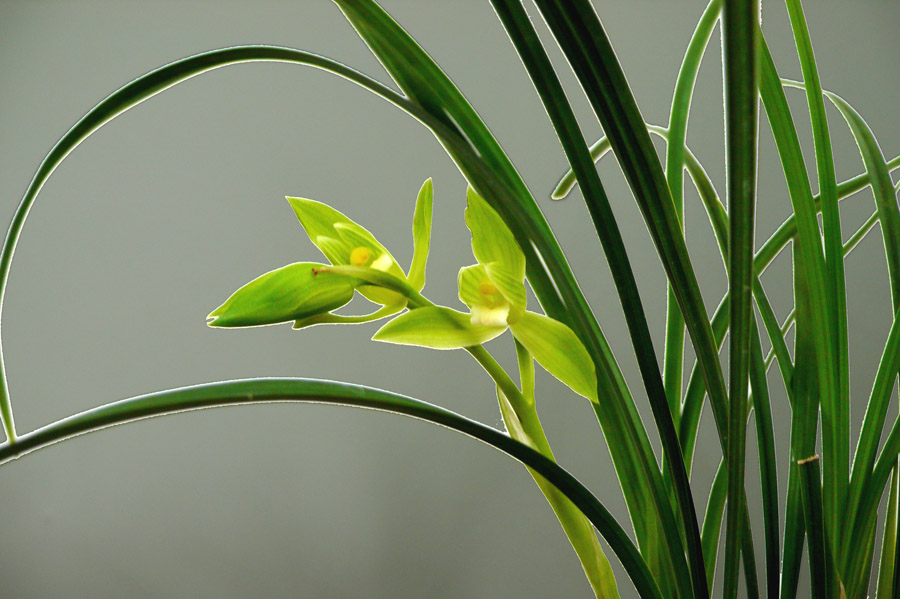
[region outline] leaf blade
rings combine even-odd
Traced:
[[[729,247],[728,268],[730,315],[728,410],[728,431],[725,451],[728,465],[728,481],[724,581],[724,598],[736,599],[739,575],[739,554],[743,529],[741,511],[744,507],[740,500],[744,486],[746,420],[744,412],[747,398],[750,355],[753,269],[756,187],[757,119],[758,102],[757,89],[757,28],[759,4],[756,0],[728,0],[723,5],[722,32],[726,128],[727,178],[727,197],[729,212]]]
[[[21,436],[18,443],[0,443],[0,464],[68,438],[127,422],[154,416],[220,406],[244,405],[282,401],[325,404],[367,408],[408,416],[443,426],[481,441],[531,468],[558,488],[597,528],[620,560],[642,597],[662,599],[659,589],[633,543],[608,510],[574,477],[547,457],[501,432],[442,408],[413,398],[364,386],[311,379],[271,379],[225,381],[164,391],[117,401],[73,416]]]

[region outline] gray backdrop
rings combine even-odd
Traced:
[[[416,190],[427,176],[435,179],[435,227],[426,293],[432,300],[456,306],[456,270],[473,262],[463,218],[465,183],[427,130],[386,103],[328,73],[286,65],[254,64],[219,70],[167,91],[121,117],[78,148],[49,181],[29,220],[12,270],[3,323],[4,346],[19,431],[23,432],[93,406],[144,392],[228,378],[295,375],[350,381],[395,390],[445,406],[492,425],[501,424],[490,381],[466,355],[376,344],[368,340],[376,327],[321,327],[294,333],[288,325],[240,331],[209,330],[203,317],[238,286],[267,270],[301,259],[319,259],[282,196],[300,195],[328,202],[364,224],[406,265],[411,255],[411,218]],[[0,595],[7,597],[585,597],[590,593],[577,562],[549,509],[522,466],[482,445],[429,425],[394,416],[323,406],[275,405],[207,411],[142,422],[70,441],[3,467],[0,477]],[[0,184],[3,214],[9,219],[39,161],[68,127],[106,95],[143,72],[198,51],[244,43],[274,43],[325,53],[384,80],[385,75],[331,2],[0,1],[0,5]],[[562,204],[546,199],[566,163],[539,102],[488,2],[385,0],[384,4],[436,58],[478,109],[532,188],[566,251],[646,415],[648,411],[608,270],[578,193]],[[889,158],[900,152],[897,3],[818,1],[806,6],[824,86],[843,94],[873,126]],[[596,1],[647,120],[665,125],[677,68],[704,2]],[[537,386],[541,413],[558,458],[622,518],[626,512],[598,425],[587,403],[541,372]],[[879,233],[874,235],[848,260],[856,429],[890,319],[890,302]],[[614,159],[599,166],[630,251],[661,358],[666,289],[658,260]],[[717,34],[700,74],[688,141],[724,190],[721,75]],[[689,243],[710,310],[717,304],[726,280],[696,194],[687,192]],[[761,125],[759,243],[784,219],[790,208],[767,124]],[[765,6],[765,29],[783,75],[800,77],[782,4]],[[697,454],[696,497],[703,502],[719,453],[709,417],[705,419]],[[840,178],[860,172],[859,155],[836,111],[830,111]],[[764,278],[780,318],[790,309],[790,265],[785,255]],[[788,431],[787,405],[774,370],[771,377],[779,448],[784,454]],[[569,71],[561,74],[590,138],[601,134]],[[867,192],[844,206],[848,225],[858,225],[872,210]],[[753,515],[759,523],[757,471],[751,451],[747,472]],[[806,148],[812,147],[801,94],[790,92]],[[512,368],[508,336],[489,345]],[[622,575],[623,597],[634,594]]]

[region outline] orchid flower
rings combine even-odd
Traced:
[[[458,276],[459,298],[470,309],[467,314],[442,306],[429,306],[411,310],[389,321],[373,336],[375,340],[441,349],[456,349],[484,343],[499,336],[509,328],[514,338],[550,373],[578,393],[593,401],[597,401],[596,376],[593,361],[576,335],[564,324],[547,316],[526,310],[525,258],[514,237],[501,218],[474,189],[468,188],[466,222],[472,234],[472,250],[478,263],[461,269]]]
[[[386,273],[418,292],[424,287],[426,265],[430,242],[433,194],[432,181],[427,179],[418,194],[413,222],[414,254],[409,271],[405,273],[391,254],[370,232],[335,209],[314,200],[291,197],[286,198],[310,239],[331,265],[308,262],[295,263],[264,274],[239,289],[208,316],[210,327],[241,327],[274,324],[294,321],[294,328],[327,323],[353,323],[366,322],[397,313],[406,307],[407,298],[394,290],[372,284],[364,278],[341,273],[340,266]],[[361,316],[346,316],[331,313],[350,302],[355,291],[382,308],[372,313]]]

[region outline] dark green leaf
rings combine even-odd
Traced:
[[[663,599],[659,589],[634,544],[609,512],[581,483],[565,470],[529,446],[514,440],[504,433],[439,407],[408,397],[363,386],[309,379],[278,379],[273,378],[220,382],[160,392],[132,398],[105,405],[62,420],[22,436],[16,444],[0,443],[0,464],[74,436],[149,417],[217,406],[263,404],[273,402],[303,402],[360,407],[404,415],[434,423],[482,441],[517,460],[551,483],[583,513],[609,544],[633,582],[639,595],[647,599]]]

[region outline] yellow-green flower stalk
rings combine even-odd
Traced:
[[[465,348],[477,359],[497,383],[497,393],[503,419],[510,436],[553,459],[553,454],[538,417],[534,397],[534,358],[552,374],[579,394],[596,401],[596,376],[592,360],[576,336],[566,325],[546,316],[526,311],[525,258],[511,233],[497,214],[471,187],[467,194],[466,222],[472,233],[472,248],[478,264],[462,268],[458,275],[459,299],[470,309],[468,314],[440,306],[428,306],[411,310],[395,318],[382,327],[373,338],[377,340],[442,349]],[[609,563],[590,522],[572,503],[536,473],[530,472],[553,509],[578,556],[597,597],[618,597],[617,586]],[[480,345],[504,333],[507,329],[511,330],[516,342],[522,388],[518,390],[498,365]]]
[[[495,381],[503,419],[511,437],[554,459],[537,415],[534,398],[534,359],[570,388],[596,402],[597,397],[594,364],[573,332],[561,322],[526,310],[525,257],[502,220],[471,188],[468,193],[467,224],[472,233],[472,249],[478,263],[459,270],[459,298],[469,309],[468,314],[433,304],[419,294],[425,283],[425,267],[430,243],[432,190],[430,179],[419,193],[414,218],[414,256],[409,272],[405,274],[391,254],[370,232],[331,207],[309,199],[287,198],[309,237],[331,264],[296,263],[268,273],[240,289],[210,315],[210,326],[249,326],[294,321],[295,328],[325,323],[363,323],[404,311],[376,332],[375,340],[441,349],[467,349]],[[614,577],[591,524],[575,506],[543,478],[531,472],[571,542],[598,597],[618,597]],[[520,360],[521,391],[482,345],[507,331],[512,330]],[[356,291],[382,308],[365,316],[343,316],[331,312],[349,302]]]

